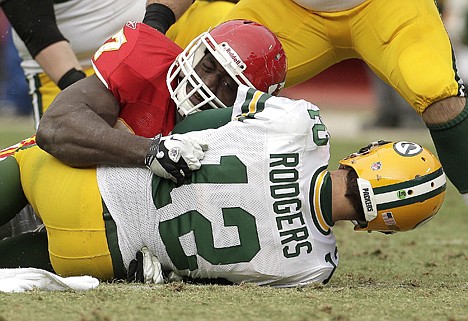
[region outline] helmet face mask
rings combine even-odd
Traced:
[[[348,166],[353,168],[358,176],[358,185],[366,221],[354,221],[356,231],[377,231],[388,233],[411,230],[422,225],[431,219],[438,212],[445,198],[446,180],[441,164],[434,155],[420,145],[410,142],[394,142],[379,141],[370,144],[359,151],[350,155],[340,161],[341,166]]]
[[[225,108],[227,107],[208,87],[197,73],[195,69],[207,53],[211,53],[216,60],[236,82],[238,84],[242,83],[250,87],[254,87],[243,74],[241,68],[232,69],[232,59],[226,57],[226,52],[223,52],[224,48],[229,48],[227,44],[223,45],[213,45],[216,43],[209,33],[205,32],[193,40],[171,66],[169,70],[167,81],[169,90],[178,107],[179,112],[184,116],[197,111],[208,104],[212,108]],[[200,103],[194,104],[190,99],[193,95],[198,95]],[[172,91],[172,86],[170,86],[174,79],[180,80],[176,87]]]
[[[286,57],[279,41],[274,34],[262,25],[246,20],[231,20],[220,25],[208,32],[203,33],[192,41],[176,59],[169,69],[166,81],[171,97],[176,103],[179,113],[184,116],[197,111],[202,107],[219,108],[228,107],[208,87],[197,73],[196,68],[206,54],[211,54],[217,62],[234,81],[237,85],[242,84],[272,94],[278,94],[284,85],[286,73]]]

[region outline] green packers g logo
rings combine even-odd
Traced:
[[[405,199],[407,196],[407,194],[405,190],[399,190],[401,191],[397,191],[397,197],[400,199]]]

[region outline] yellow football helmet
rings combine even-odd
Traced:
[[[427,222],[438,212],[445,198],[446,184],[446,178],[440,162],[430,151],[415,143],[403,141],[398,142],[378,141],[370,144],[340,161],[341,166],[350,166],[355,170],[358,176],[358,185],[365,216],[366,222],[354,221],[356,231],[378,231],[386,233],[411,230]]]

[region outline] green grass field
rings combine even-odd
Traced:
[[[4,118],[0,117],[0,149],[2,149],[12,145],[28,137],[34,133],[34,124],[33,120],[31,115],[31,117],[12,117]]]
[[[0,294],[0,321],[52,320],[85,321],[178,320],[259,320],[314,321],[319,320],[342,321],[361,320],[468,321],[468,211],[453,186],[449,184],[446,201],[439,213],[431,222],[415,231],[393,235],[374,233],[353,232],[351,223],[338,223],[334,229],[340,253],[340,265],[328,285],[289,289],[275,289],[249,285],[231,286],[201,285],[174,283],[160,286],[113,283],[102,284],[95,290],[84,292],[49,292],[35,291],[19,294]],[[367,132],[365,137],[346,139],[339,137],[333,138],[331,169],[336,167],[338,159],[377,138],[398,139],[403,135],[405,139],[418,142],[433,149],[426,133],[416,132],[406,133],[394,132]],[[12,123],[0,119],[0,147],[6,147],[31,134],[32,122],[23,120]]]

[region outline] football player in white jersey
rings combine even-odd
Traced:
[[[446,183],[445,176],[440,164],[432,154],[417,144],[409,142],[376,142],[341,160],[340,169],[328,171],[330,136],[321,118],[319,109],[307,101],[277,97],[240,85],[233,109],[213,109],[189,116],[179,124],[195,122],[230,111],[232,120],[222,127],[180,134],[184,139],[205,142],[208,146],[200,168],[178,188],[173,181],[154,176],[148,168],[100,166],[96,169],[76,169],[65,165],[35,146],[18,151],[14,155],[16,162],[0,161],[0,177],[5,177],[8,164],[18,164],[24,194],[45,223],[49,240],[48,253],[34,254],[43,258],[49,255],[54,271],[63,276],[88,274],[104,279],[123,278],[136,252],[145,247],[157,257],[164,271],[197,279],[225,279],[234,283],[245,282],[282,287],[328,282],[340,260],[331,226],[339,220],[354,220],[357,230],[392,232],[412,230],[426,222],[436,214],[444,200]],[[1,267],[12,267],[13,257],[18,257],[18,246],[13,250],[10,246],[14,240],[0,241]],[[12,197],[0,197],[0,208],[6,209]],[[22,260],[31,260],[31,256],[22,254]],[[8,195],[9,190],[2,190],[0,195]],[[4,212],[1,218],[7,220],[8,213]],[[23,267],[29,264],[19,259]],[[2,186],[13,186],[8,181]],[[24,247],[32,246],[30,240]]]

